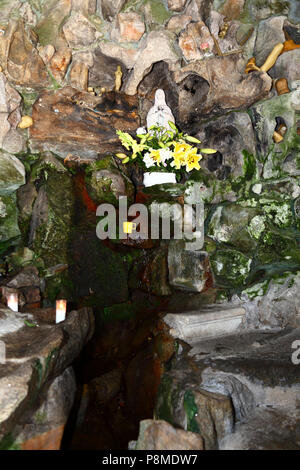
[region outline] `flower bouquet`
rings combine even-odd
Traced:
[[[138,130],[137,136],[138,141],[128,134],[118,130],[117,133],[125,150],[132,152],[129,155],[121,153],[115,155],[122,160],[124,164],[131,162],[136,162],[147,172],[146,176],[153,172],[158,173],[168,173],[172,175],[170,182],[175,182],[180,179],[183,173],[201,169],[199,161],[203,158],[202,154],[214,154],[217,150],[205,148],[199,148],[201,141],[193,137],[179,131],[173,122],[169,121],[169,129],[157,126],[151,126],[146,133],[145,129]],[[163,182],[167,182],[165,176],[164,174]]]

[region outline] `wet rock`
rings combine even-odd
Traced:
[[[52,169],[47,169],[47,179],[40,187],[37,198],[34,204],[30,227],[29,242],[34,251],[37,251],[42,259],[44,260],[47,267],[62,263],[68,264],[68,250],[69,238],[72,228],[72,221],[74,206],[74,196],[71,176],[66,173],[60,173]]]
[[[117,23],[118,31],[116,35],[116,39],[120,42],[138,42],[141,38],[145,32],[145,26],[144,22],[142,18],[139,14],[132,12],[125,13],[119,13],[117,19]]]
[[[97,171],[93,171],[87,179],[87,189],[90,196],[97,204],[106,203],[112,203],[115,205],[119,205],[119,199],[122,195],[128,197],[128,204],[134,201],[134,187],[130,180],[115,167],[110,169],[102,169]]]
[[[44,395],[55,378],[60,376],[65,371],[78,355],[82,348],[94,332],[94,318],[91,309],[82,309],[77,312],[73,311],[68,314],[65,322],[59,325],[50,326],[41,323],[38,328],[27,326],[24,321],[34,324],[32,315],[15,313],[7,310],[1,310],[5,322],[0,329],[0,337],[6,344],[6,352],[9,363],[1,365],[0,394],[1,398],[0,429],[0,440],[9,432],[15,441],[26,421],[25,410],[34,412],[39,403],[44,404]],[[51,401],[47,400],[43,409],[48,415],[51,421],[56,424],[64,416],[64,424],[72,404],[72,395],[74,391],[74,379],[72,374],[72,379],[68,383],[73,384],[71,388],[67,388],[70,393],[63,396],[61,401],[55,391],[56,400],[50,391]],[[54,391],[61,387],[60,377],[54,385]],[[11,325],[10,335],[7,326]],[[28,431],[34,428],[29,426]],[[44,430],[48,432],[49,428]]]
[[[300,282],[299,273],[287,275],[275,280],[258,283],[247,289],[239,296],[234,297],[234,302],[242,302],[243,306],[246,310],[245,326],[248,328],[284,328],[288,326],[299,327],[300,323],[299,312],[299,301],[296,293],[299,288]]]
[[[124,5],[126,0],[117,0],[113,2],[109,0],[101,0],[101,8],[103,16],[106,20],[111,21],[116,17],[116,15],[120,12]]]
[[[117,58],[115,58],[114,49],[111,49],[112,43],[101,43],[100,48],[95,51],[93,59],[93,63],[89,70],[89,86],[96,87],[99,89],[103,87],[108,91],[112,91],[115,86],[115,72],[120,65],[125,78],[126,74],[126,70],[123,63]],[[120,51],[117,45],[116,47],[120,53]]]
[[[11,239],[17,239],[20,235],[20,230],[18,224],[18,213],[16,205],[16,197],[15,193],[8,195],[0,196],[0,241],[3,242],[7,241]]]
[[[177,12],[181,12],[184,9],[187,2],[187,0],[168,0],[168,6],[169,10]]]
[[[49,63],[55,53],[55,49],[53,45],[49,44],[45,46],[40,46],[38,49],[40,55],[42,59],[46,66]]]
[[[179,112],[180,120],[184,125],[191,124],[196,121],[199,122],[199,115],[205,116],[213,114],[218,114],[225,111],[247,107],[267,96],[272,86],[272,80],[266,73],[256,72],[247,75],[239,73],[238,68],[239,59],[235,56],[229,56],[221,58],[213,58],[208,61],[196,61],[184,67],[179,71],[175,72],[174,77],[179,89]]]
[[[256,105],[251,108],[250,115],[256,135],[258,151],[267,157],[264,166],[263,173],[265,178],[278,177],[282,175],[283,170],[293,175],[297,175],[299,170],[297,162],[300,142],[295,125],[297,109],[298,95],[299,91],[296,90],[291,93],[273,97],[272,99]],[[287,128],[287,132],[284,137],[284,142],[274,145],[273,139],[273,135],[276,125],[276,117],[280,117],[285,121]]]
[[[3,147],[2,145],[3,150],[9,153],[13,154],[17,154],[26,150],[26,138],[25,136],[20,134],[17,130],[13,129],[9,129],[11,130],[5,135],[3,142]],[[18,116],[17,121],[19,121],[19,117]]]
[[[169,272],[169,279],[170,285],[176,288],[183,289],[192,292],[203,292],[211,281],[211,275],[209,262],[207,253],[200,251],[190,251],[185,249],[185,245],[180,241],[172,241],[169,246],[168,260]]]
[[[230,398],[220,394],[205,391],[205,390],[193,392],[194,402],[198,411],[197,415],[194,419],[198,426],[200,435],[202,435],[205,445],[205,450],[215,449],[217,446],[217,442],[233,429],[233,412]]]
[[[236,250],[226,249],[228,250],[219,250],[210,257],[211,266],[214,274],[217,285],[223,287],[238,287],[246,284],[251,269],[252,259],[248,256]]]
[[[246,253],[252,252],[255,250],[257,243],[255,239],[250,234],[251,232],[249,228],[251,222],[258,212],[256,208],[242,207],[236,204],[225,205],[217,207],[212,216],[209,223],[207,234],[209,236],[219,243],[223,243],[236,246],[240,250]]]
[[[88,85],[89,68],[88,68],[87,64],[78,61],[74,61],[71,68],[70,73],[70,82],[71,86],[79,90],[83,91],[87,91]]]
[[[144,17],[150,31],[151,30],[157,28],[157,26],[163,26],[167,22],[171,15],[170,11],[166,8],[165,3],[158,0],[146,0],[142,6],[141,11]]]
[[[174,428],[172,425],[162,420],[145,420],[140,422],[140,428],[138,440],[133,447],[136,450],[203,450],[203,438],[198,434]]]
[[[34,184],[29,182],[18,189],[17,194],[17,199],[19,211],[19,223],[21,227],[25,225],[26,227],[24,231],[23,230],[23,235],[25,235],[29,227],[30,220],[33,209],[33,205],[37,196],[37,192]]]
[[[255,22],[258,21],[269,18],[273,15],[289,15],[290,3],[283,1],[284,2],[279,2],[271,0],[266,0],[262,3],[258,0],[251,1],[247,0],[245,7],[247,8],[251,17]]]
[[[8,194],[16,190],[25,183],[25,169],[23,165],[20,160],[15,157],[15,156],[5,152],[0,152],[0,195]]]
[[[40,284],[40,280],[38,271],[37,267],[29,266],[25,268],[11,280],[10,281],[7,285],[8,287],[15,288],[19,289],[19,288],[35,286],[39,286]]]
[[[201,383],[200,372],[196,365],[191,377],[189,374],[193,365],[189,362],[183,361],[182,363],[178,362],[174,368],[169,372],[165,372],[160,385],[155,411],[155,419],[164,419],[174,426],[197,433],[203,438],[205,450],[210,450],[217,449],[221,440],[228,434],[232,433],[234,422],[234,412],[230,398],[222,394],[207,391],[202,388]]]
[[[48,44],[52,44],[55,48],[57,50],[62,47],[68,46],[62,32],[62,26],[67,19],[68,19],[71,12],[72,4],[71,0],[59,0],[54,2],[49,2],[44,6],[42,10],[42,14],[37,25],[35,29],[39,39],[39,43],[43,46],[47,46]]]
[[[285,41],[285,37],[283,27],[286,17],[282,16],[276,16],[260,22],[258,29],[257,34],[254,52],[256,63],[259,67],[263,65],[268,56],[273,50],[274,46]]]
[[[184,30],[189,23],[193,20],[192,16],[186,15],[178,15],[171,17],[167,25],[167,29],[177,34]]]
[[[245,3],[245,0],[226,0],[226,2],[222,5],[221,14],[230,19],[230,20],[239,19],[243,11]]]
[[[13,34],[12,34],[7,61],[7,69],[10,79],[17,85],[26,86],[35,89],[40,89],[49,86],[50,82],[45,65],[37,50],[34,45],[34,40],[30,35],[26,33],[23,23],[21,21]]]
[[[10,85],[6,79],[4,74],[0,72],[0,147],[1,147],[8,152],[17,153],[22,150],[22,138],[15,130],[21,118],[20,111],[21,97],[17,91]]]
[[[96,30],[94,26],[80,13],[77,12],[72,14],[63,27],[63,31],[66,39],[68,43],[69,47],[73,48],[92,45],[96,38]]]
[[[255,136],[250,117],[247,113],[230,113],[229,115],[200,126],[200,129],[197,135],[202,142],[205,142],[206,147],[215,149],[220,153],[223,158],[223,163],[231,167],[231,172],[235,177],[242,176],[244,171],[244,160],[243,151],[245,150],[251,154],[256,154]],[[214,154],[210,156],[205,156],[201,163],[205,167],[209,168],[207,166],[219,157]]]
[[[102,155],[123,150],[115,130],[118,129],[129,132],[135,130],[139,127],[139,120],[137,112],[137,99],[133,97],[127,97],[119,93],[108,93],[100,97],[92,96],[88,93],[78,91],[69,87],[53,92],[44,92],[33,106],[33,117],[34,125],[30,128],[31,146],[37,150],[50,150],[64,158],[70,153],[85,159],[95,158],[98,154]]]
[[[212,37],[207,27],[204,22],[201,21],[196,23],[195,22],[189,23],[185,31],[180,34],[179,41],[179,46],[181,49],[186,60],[191,61],[200,60],[204,58],[206,53],[212,53],[214,42]]]
[[[99,50],[100,54],[96,51],[95,55],[98,62],[96,62],[98,69],[97,73],[104,77],[107,81],[110,80],[109,83],[108,90],[113,90],[115,85],[115,72],[118,65],[122,68],[123,76],[123,82],[127,75],[127,69],[132,69],[137,59],[139,53],[139,49],[133,47],[125,48],[121,44],[107,41],[108,42],[101,42],[99,46]],[[101,62],[104,60],[108,67],[108,71],[102,70]],[[102,81],[100,79],[97,86],[102,85]],[[111,75],[111,78],[105,78],[108,74]],[[100,55],[104,54],[104,58]]]
[[[171,294],[171,290],[168,277],[168,267],[167,254],[165,248],[155,250],[151,253],[146,255],[135,263],[130,274],[129,286],[133,289],[137,289],[137,288],[158,296],[167,296]],[[145,249],[153,248],[154,244],[153,240],[151,246],[141,246]]]
[[[294,49],[296,50],[289,51],[282,54],[277,60],[275,64],[272,68],[269,73],[273,79],[285,77],[290,85],[294,80],[300,80],[300,74],[299,69],[297,65],[300,59],[300,49]]]
[[[173,339],[162,333],[156,336],[149,344],[146,348],[139,352],[132,360],[129,365],[125,375],[126,385],[126,400],[131,413],[139,421],[145,417],[152,417],[161,376],[164,370],[164,364],[168,362],[174,354],[174,343]]]
[[[174,51],[172,45],[172,34],[162,31],[152,31],[147,37],[141,48],[136,60],[136,62],[133,70],[130,74],[124,88],[124,92],[130,95],[136,95],[138,85],[141,81],[150,70],[153,64],[160,61],[165,61],[173,65],[177,62],[179,57]]]
[[[37,303],[41,301],[41,293],[39,288],[35,287],[26,287],[22,289],[22,292],[25,298],[26,302],[26,304],[33,304]]]
[[[51,59],[50,64],[50,69],[53,76],[59,83],[62,83],[66,73],[72,57],[72,53],[70,49],[68,48],[60,48],[53,56]]]
[[[68,368],[59,376],[55,379],[49,388],[43,401],[35,412],[27,413],[22,419],[15,431],[17,435],[17,444],[24,450],[60,450],[65,426],[74,401],[76,389],[76,382],[74,373],[72,368]]]
[[[97,0],[72,0],[72,10],[81,12],[83,15],[87,16],[92,15],[96,13],[97,4]]]
[[[100,377],[98,377],[89,382],[88,386],[96,393],[97,401],[102,405],[106,403],[116,396],[120,390],[123,373],[121,369],[115,369]]]

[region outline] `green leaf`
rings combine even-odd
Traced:
[[[206,154],[212,154],[217,153],[217,150],[206,148],[208,149],[200,149],[200,152]]]
[[[186,135],[185,137],[184,135],[184,139],[189,142],[194,143],[200,144],[201,142],[201,141],[194,137]]]
[[[29,321],[25,320],[24,321],[25,325],[29,327],[37,327],[37,324],[30,323]]]
[[[177,132],[178,130],[174,123],[172,121],[168,121],[169,126],[174,130]]]
[[[129,162],[130,160],[130,158],[128,157],[125,159],[123,159],[122,163],[125,164]]]

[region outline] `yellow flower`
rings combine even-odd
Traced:
[[[183,142],[177,142],[175,143],[174,144],[174,158],[178,157],[179,158],[180,158],[193,148],[192,146]]]
[[[200,168],[199,160],[203,159],[202,158],[202,155],[197,153],[198,149],[196,148],[191,148],[193,149],[186,153],[186,171],[189,172],[193,170],[194,169],[200,170],[201,166]]]
[[[153,161],[158,165],[162,162],[161,161],[160,150],[158,150],[150,149],[150,159],[151,157]]]

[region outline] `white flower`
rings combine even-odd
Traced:
[[[151,157],[149,152],[148,152],[144,155],[143,160],[146,166],[146,168],[149,168],[155,165],[155,163],[153,159]]]
[[[146,129],[143,127],[141,127],[137,129],[136,132],[137,135],[143,135],[147,133]]]
[[[173,158],[173,152],[169,149],[161,149],[160,152],[161,161],[164,163],[166,163],[164,162],[170,159]]]

